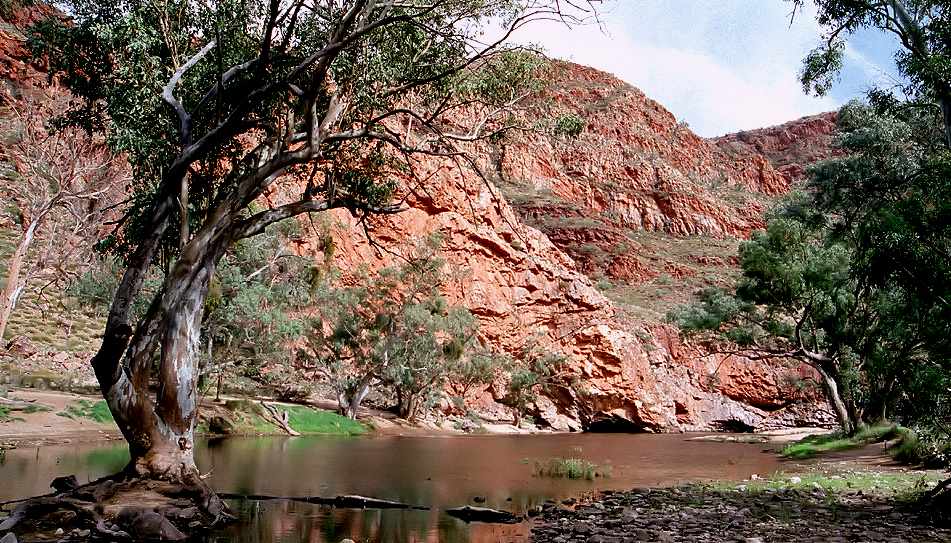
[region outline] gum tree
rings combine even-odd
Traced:
[[[119,167],[119,162],[104,144],[75,128],[56,130],[49,125],[51,114],[67,101],[57,93],[51,92],[40,96],[26,96],[18,103],[10,103],[0,114],[0,133],[6,137],[0,156],[11,165],[0,171],[0,195],[14,211],[21,231],[13,253],[8,260],[4,286],[0,299],[0,341],[3,337],[17,303],[36,274],[57,261],[59,265],[54,281],[68,275],[64,261],[70,261],[71,250],[81,243],[75,241],[93,239],[126,180]],[[39,255],[32,256],[38,239],[45,241]]]
[[[355,419],[361,404],[374,386],[389,392],[401,417],[414,420],[456,374],[474,346],[478,328],[476,318],[465,308],[449,305],[441,292],[445,282],[444,260],[437,255],[441,239],[432,237],[408,252],[401,266],[382,269],[372,277],[363,277],[353,287],[324,289],[317,297],[319,312],[310,322],[300,356],[306,371],[323,376],[333,387],[337,396],[340,414]]]
[[[127,153],[133,171],[132,202],[121,226],[106,244],[122,256],[125,269],[114,296],[100,347],[92,362],[103,394],[130,448],[129,474],[204,488],[193,457],[200,330],[208,287],[220,258],[236,241],[259,234],[270,224],[306,213],[344,207],[356,216],[400,211],[398,179],[416,183],[414,164],[418,154],[460,157],[459,143],[487,137],[502,124],[505,112],[517,99],[508,85],[466,86],[469,76],[499,58],[512,31],[535,20],[557,18],[570,24],[587,16],[587,5],[568,14],[557,0],[291,0],[225,1],[212,4],[187,0],[128,2],[67,0],[59,5],[64,16],[51,18],[34,28],[31,40],[38,54],[46,54],[52,71],[79,99],[78,106],[62,113],[66,122],[104,133],[115,150]],[[143,318],[134,322],[129,309],[142,291],[144,277],[157,266],[165,277]],[[281,205],[256,210],[252,204],[279,185],[293,196]]]
[[[943,124],[945,144],[951,148],[951,8],[946,1],[926,0],[789,0],[795,4],[794,14],[806,4],[815,4],[817,21],[825,31],[822,41],[804,60],[801,78],[805,91],[822,95],[829,91],[834,84],[846,51],[848,37],[861,29],[877,29],[894,36],[901,47],[896,55],[899,70],[907,79],[905,94],[925,98],[935,105]]]

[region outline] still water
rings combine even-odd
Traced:
[[[609,434],[556,434],[523,436],[358,437],[231,438],[202,441],[197,451],[197,463],[217,490],[230,493],[330,497],[352,493],[430,507],[429,511],[337,509],[290,501],[236,501],[231,503],[245,521],[210,536],[210,542],[274,543],[323,542],[337,543],[346,537],[358,542],[411,542],[424,541],[489,543],[526,540],[527,525],[466,524],[442,513],[442,509],[469,504],[477,496],[486,498],[485,506],[521,513],[549,499],[560,499],[610,489],[671,485],[689,481],[748,478],[752,473],[767,474],[779,468],[774,455],[763,453],[757,445],[688,441],[685,435]],[[51,446],[7,451],[0,467],[0,501],[49,492],[48,483],[56,476],[74,474],[83,482],[114,472],[124,466],[128,456],[122,441],[103,444]],[[581,458],[610,468],[610,477],[592,481],[555,479],[534,476],[534,461],[554,457]]]

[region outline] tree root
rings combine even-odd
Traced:
[[[147,540],[178,541],[222,523],[234,520],[223,501],[195,474],[195,481],[171,482],[132,476],[127,471],[60,492],[19,501],[5,502],[0,508],[16,504],[9,517],[0,522],[0,536],[10,531],[22,539],[56,539],[68,541],[136,541]]]

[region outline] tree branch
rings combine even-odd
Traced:
[[[162,96],[163,100],[167,103],[175,110],[179,120],[180,139],[183,146],[190,144],[191,138],[191,117],[187,112],[179,100],[175,97],[174,92],[176,87],[187,70],[199,62],[216,44],[216,40],[211,40],[185,63],[175,71],[163,89]]]

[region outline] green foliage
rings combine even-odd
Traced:
[[[68,17],[51,17],[31,27],[29,43],[35,55],[49,59],[49,69],[77,98],[72,109],[64,113],[59,124],[79,126],[105,134],[112,149],[127,156],[134,175],[128,220],[121,231],[103,247],[126,256],[149,231],[148,212],[162,195],[160,187],[185,145],[213,133],[215,141],[190,156],[189,222],[193,232],[224,195],[235,194],[260,150],[256,145],[283,132],[289,110],[297,109],[296,121],[307,123],[303,101],[287,104],[291,86],[304,89],[307,100],[315,96],[317,113],[321,118],[330,107],[331,93],[338,88],[347,99],[340,125],[379,128],[381,114],[407,105],[407,98],[417,102],[420,120],[433,114],[434,126],[464,106],[493,110],[511,103],[540,86],[539,71],[546,61],[535,52],[498,46],[473,59],[472,46],[490,22],[510,24],[529,10],[517,1],[444,1],[430,9],[411,5],[370,7],[364,18],[381,20],[373,29],[354,36],[329,54],[323,49],[339,31],[353,31],[353,27],[338,29],[351,4],[326,1],[310,2],[282,14],[272,19],[269,1],[203,3],[187,1],[104,4],[88,0],[66,0],[58,5]],[[321,148],[319,170],[332,182],[321,190],[344,194],[368,208],[388,203],[394,188],[391,173],[399,168],[383,138],[365,137],[330,140]],[[178,117],[159,92],[176,71],[214,38],[215,46],[199,61],[190,64],[174,91],[190,118],[191,141],[182,143]],[[178,221],[172,220],[163,235],[166,259],[178,251]],[[239,66],[218,89],[223,71]],[[328,60],[326,81],[317,60]],[[310,174],[293,166],[287,173]]]
[[[913,429],[901,428],[898,442],[891,450],[891,454],[896,461],[906,464],[922,465],[935,468],[943,468],[951,464],[951,437],[946,429],[925,421]]]
[[[449,380],[456,375],[470,387],[487,378],[474,374],[491,366],[494,361],[480,353],[471,352],[478,329],[476,319],[464,308],[449,306],[440,291],[444,278],[444,263],[437,255],[440,239],[431,238],[413,250],[402,266],[382,270],[372,277],[362,277],[358,286],[347,288],[327,287],[316,296],[319,315],[308,323],[305,347],[300,358],[327,378],[337,391],[342,410],[362,400],[371,386],[381,386],[394,401],[401,416],[411,419],[433,404]]]
[[[118,284],[120,270],[114,260],[110,258],[103,258],[97,266],[92,266],[68,286],[66,290],[67,295],[78,301],[81,305],[93,309],[97,315],[106,315]]]
[[[578,137],[583,131],[586,125],[586,121],[575,113],[567,113],[558,116],[554,121],[553,132],[556,136],[573,139]]]
[[[4,406],[0,406],[0,423],[15,422],[22,421],[22,418],[16,417],[11,416],[11,411],[8,407]]]
[[[879,94],[870,105],[852,102],[840,110],[837,142],[844,155],[812,166],[807,190],[793,195],[770,214],[766,232],[755,233],[740,249],[742,272],[734,293],[705,291],[696,304],[670,315],[686,332],[711,332],[757,354],[797,358],[823,371],[840,392],[852,426],[858,427],[860,417],[875,423],[887,413],[896,413],[905,425],[937,416],[947,419],[949,339],[947,332],[951,316],[949,284],[951,280],[951,205],[951,157],[942,149],[939,124],[924,108],[905,107]]]
[[[511,368],[505,396],[501,402],[512,408],[515,416],[515,425],[518,426],[528,407],[535,402],[539,393],[549,391],[550,387],[561,384],[563,380],[561,372],[567,360],[564,355],[541,348],[536,342],[529,342],[524,345],[522,351],[516,359],[508,361],[505,365]]]
[[[458,74],[454,82],[458,95],[482,102],[486,104],[500,106],[529,94],[539,92],[545,85],[544,70],[549,62],[539,52],[522,48],[503,48],[500,52],[487,58],[475,69]]]
[[[305,259],[289,253],[285,245],[287,241],[278,231],[294,233],[294,227],[279,224],[261,235],[240,241],[221,259],[206,300],[203,332],[206,342],[211,340],[213,361],[236,369],[245,377],[266,380],[271,376],[279,376],[291,359],[292,351],[288,346],[289,342],[301,336],[304,330],[304,323],[300,313],[310,301],[309,267]],[[266,364],[274,371],[270,374],[263,374],[262,370]]]
[[[826,95],[837,82],[837,76],[842,67],[846,47],[843,41],[835,41],[830,46],[815,49],[810,52],[803,61],[803,66],[800,72],[800,79],[803,85],[804,92],[822,96]]]
[[[493,383],[498,373],[507,370],[510,362],[509,358],[478,346],[472,346],[463,353],[454,364],[450,381],[453,386],[459,393],[459,398],[463,403],[469,392],[476,388],[484,387]]]
[[[29,414],[41,412],[46,412],[52,409],[48,406],[40,404],[31,404],[22,409],[23,412]]]
[[[811,0],[816,7],[816,18],[824,34],[819,46],[806,56],[800,76],[805,90],[821,95],[829,91],[842,67],[849,37],[863,30],[873,30],[887,33],[894,37],[899,47],[896,58],[899,69],[906,82],[903,90],[905,95],[942,100],[948,98],[947,83],[951,78],[951,15],[945,2],[913,0]],[[808,0],[788,0],[800,7]]]

